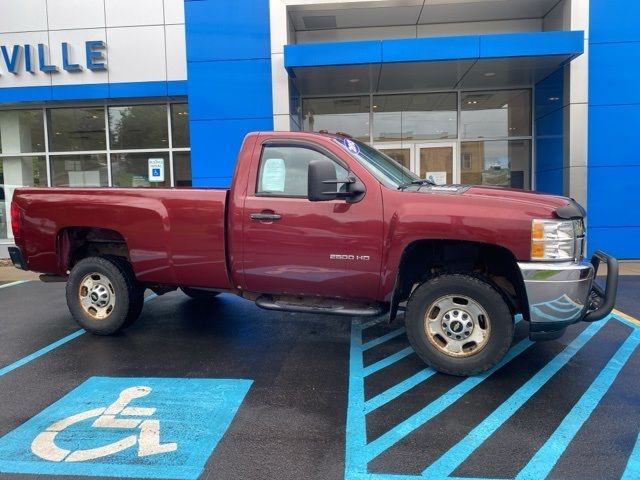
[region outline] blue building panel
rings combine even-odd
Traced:
[[[188,66],[189,83],[188,88],[188,94],[190,101],[189,115],[192,120],[219,119],[234,119],[267,117],[272,115],[271,66],[271,59],[258,59],[256,60],[235,60],[208,62],[190,62]]]
[[[382,40],[382,63],[397,62],[428,61],[471,59],[480,57],[480,36],[451,36],[449,37],[439,37],[404,39],[386,40]]]
[[[584,31],[547,31],[543,32],[511,33],[483,35],[479,36],[481,58],[515,57],[530,56],[571,55],[575,56],[583,53],[584,47]]]
[[[299,67],[344,65],[378,63],[382,62],[383,41],[378,40],[372,41],[360,41],[332,42],[309,44],[286,45],[284,50],[285,54],[285,68]]]
[[[590,227],[588,229],[588,242],[587,246],[589,255],[599,249],[603,249],[610,254],[621,259],[635,259],[640,258],[640,253],[638,250],[638,243],[637,239],[640,238],[640,227]]]
[[[618,166],[614,165],[603,167],[588,167],[588,202],[589,226],[600,227],[640,227],[640,209],[637,208],[640,185],[640,165]],[[640,241],[636,238],[627,235],[627,240],[635,245],[640,250]],[[639,250],[635,256],[640,256]]]
[[[565,100],[564,97],[564,68],[559,68],[550,75],[535,85],[534,106],[534,117],[538,119],[553,112],[563,108]]]
[[[193,186],[211,186],[226,187],[230,185],[237,158],[243,139],[248,132],[261,130],[268,131],[273,129],[273,117],[264,118],[233,119],[217,120],[191,120],[190,125],[192,172]]]
[[[569,58],[583,53],[584,35],[583,31],[561,31],[559,32],[538,32],[459,36],[420,38],[407,38],[387,40],[374,40],[318,43],[289,45],[285,47],[285,65],[288,68],[318,66],[421,61],[455,60],[460,59],[563,55]]]
[[[640,165],[640,154],[637,143],[629,140],[638,138],[638,129],[640,122],[640,103],[631,105],[621,105],[591,106],[589,110],[589,122],[598,131],[591,131],[594,140],[590,142],[589,159],[589,167],[629,166]],[[616,142],[613,138],[621,140]],[[638,185],[640,186],[640,179]]]
[[[252,130],[273,130],[270,45],[269,0],[200,0],[185,2],[186,34],[191,157],[193,186],[229,186],[239,149],[245,135]]]
[[[150,82],[133,82],[57,85],[52,86],[18,87],[0,88],[0,103],[27,102],[37,101],[41,102],[52,101],[80,100],[145,97],[161,97],[169,95],[180,96],[186,95],[186,81],[154,81]]]
[[[640,64],[635,59],[640,58],[640,42],[623,43],[591,44],[589,55],[589,89],[590,105],[636,104],[640,103],[640,89],[634,88],[640,78]]]
[[[564,100],[564,70],[560,68],[535,86],[535,102],[534,106],[535,128],[535,160],[534,165],[535,189],[547,193],[564,194],[564,112],[563,108]]]
[[[590,233],[589,250],[604,249],[621,258],[640,258],[640,243],[637,236],[640,231],[640,211],[634,207],[638,202],[640,170],[640,164],[634,143],[637,126],[640,122],[640,92],[634,87],[640,77],[640,67],[635,59],[640,57],[640,30],[637,19],[640,13],[640,3],[628,0],[591,0],[590,5],[588,164],[587,189]]]
[[[188,50],[188,62],[227,60],[270,58],[269,2],[265,0],[200,0],[194,1],[186,0],[185,5],[185,21],[187,30]]]
[[[167,81],[158,81],[156,82],[144,82],[122,83],[117,83],[109,84],[109,97],[112,98],[148,97],[159,96],[167,96]]]
[[[590,0],[590,28],[589,37],[590,43],[615,42],[629,42],[640,41],[640,27],[639,23],[640,15],[640,2],[633,0]]]

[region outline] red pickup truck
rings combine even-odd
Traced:
[[[403,310],[408,337],[417,354],[434,369],[459,376],[485,371],[501,359],[512,342],[515,315],[520,314],[529,324],[530,338],[538,340],[558,338],[570,323],[603,319],[613,308],[617,286],[617,260],[601,252],[585,261],[584,209],[571,199],[511,189],[463,185],[439,186],[420,178],[372,147],[341,135],[294,132],[249,133],[240,148],[231,189],[55,188],[27,188],[16,190],[10,210],[16,245],[9,251],[16,267],[43,273],[42,280],[65,280],[68,307],[80,326],[93,333],[107,336],[133,323],[140,314],[146,287],[160,294],[179,288],[200,301],[226,291],[254,301],[261,308],[286,311],[368,316],[388,315],[391,321]],[[602,260],[609,266],[604,290],[593,279]]]

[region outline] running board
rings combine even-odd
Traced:
[[[266,295],[262,295],[256,299],[255,303],[258,307],[269,310],[303,313],[318,314],[340,315],[345,316],[358,316],[373,317],[385,313],[385,308],[379,304],[363,304],[355,302],[313,297],[276,296]]]

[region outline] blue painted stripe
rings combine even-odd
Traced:
[[[640,332],[635,331],[626,340],[610,360],[546,442],[519,473],[516,478],[518,480],[546,478],[577,433],[607,392],[628,360],[640,341]],[[635,479],[639,478],[636,474]]]
[[[364,384],[362,348],[362,334],[363,326],[353,321],[351,331],[351,339],[349,365],[348,396],[345,443],[345,478],[354,478],[358,476],[366,476],[366,462],[362,462],[362,457],[361,453],[366,444],[366,424],[364,410]]]
[[[364,407],[367,414],[396,398],[434,375],[436,371],[430,368],[425,368],[403,381],[372,398],[366,401]]]
[[[21,281],[17,281],[5,284],[0,285],[0,289],[6,288],[19,285],[22,284],[26,283],[30,280],[19,280]]]
[[[637,480],[640,476],[640,433],[636,439],[636,443],[627,463],[626,468],[620,480]]]
[[[423,475],[433,477],[444,477],[449,475],[470,455],[505,422],[519,409],[567,363],[607,322],[603,321],[590,325],[561,352],[557,355],[468,434],[433,463],[423,471]]]
[[[371,460],[389,448],[448,407],[482,382],[492,374],[523,352],[533,344],[529,339],[523,339],[510,349],[500,362],[488,371],[473,377],[469,377],[424,407],[419,411],[373,441],[360,453],[362,461],[365,465]]]
[[[20,359],[15,362],[0,369],[0,377],[42,356],[60,346],[65,344],[86,332],[84,329],[80,329],[36,351]],[[157,297],[157,294],[151,293],[145,297],[144,301],[146,302]]]
[[[15,362],[0,369],[0,377],[34,360],[42,356],[60,346],[72,340],[86,332],[83,328],[58,340],[20,359]]]
[[[388,341],[398,336],[402,335],[406,331],[404,327],[402,327],[395,330],[375,339],[368,342],[362,346],[362,351],[365,351]]]
[[[395,353],[364,368],[364,375],[365,377],[385,368],[402,359],[413,353],[413,350],[410,346]]]

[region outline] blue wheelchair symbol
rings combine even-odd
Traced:
[[[125,378],[92,377],[64,397],[0,439],[0,472],[19,473],[149,478],[170,478],[194,480],[200,475],[207,460],[228,428],[251,385],[251,380],[227,379]]]
[[[153,168],[152,171],[152,176],[155,177],[159,177],[161,175],[160,172],[160,168]]]

